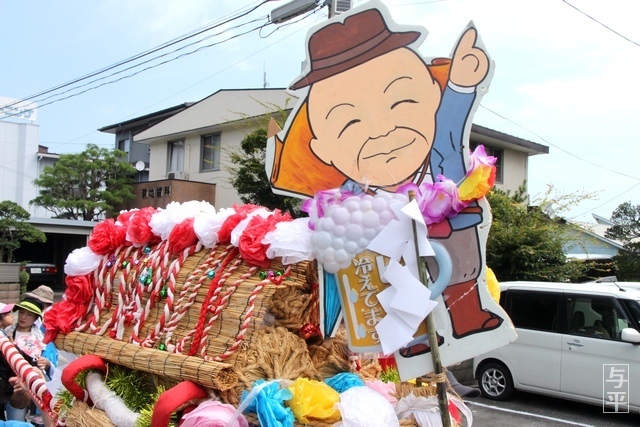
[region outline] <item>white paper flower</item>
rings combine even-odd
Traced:
[[[88,274],[97,269],[102,258],[100,255],[96,254],[87,246],[72,251],[68,256],[64,268],[65,274],[71,276],[80,276]]]
[[[276,224],[276,229],[267,233],[261,243],[269,245],[266,252],[267,258],[272,259],[278,257],[282,257],[282,265],[288,265],[307,260],[313,260],[315,256],[311,240],[313,232],[309,227],[310,218],[300,218],[295,220],[286,222],[281,222]]]

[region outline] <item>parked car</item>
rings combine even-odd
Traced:
[[[517,389],[601,406],[604,410],[611,409],[616,396],[608,391],[613,384],[608,375],[615,372],[625,394],[622,408],[640,413],[640,292],[622,289],[611,284],[586,283],[582,284],[527,282],[502,282],[500,304],[510,316],[518,334],[517,340],[501,348],[474,358],[474,371],[481,391],[485,397],[496,400],[507,400]],[[612,365],[616,370],[610,371]]]
[[[41,285],[47,285],[53,288],[57,288],[58,274],[58,270],[56,265],[52,263],[28,263],[21,268],[29,274],[29,281],[27,286],[28,290],[32,290]]]

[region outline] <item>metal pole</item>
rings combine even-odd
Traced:
[[[432,313],[429,313],[425,321],[427,329],[430,349],[435,373],[438,377],[442,377],[444,371],[441,362],[434,319]],[[451,422],[448,409],[448,400],[446,392],[446,384],[442,381],[436,382],[437,391],[437,395],[442,421],[443,427],[451,427]],[[414,244],[415,248],[419,274],[421,283],[428,288],[429,279],[426,266],[426,258],[419,256],[417,228],[416,221],[412,219],[412,224],[414,236]],[[407,193],[411,202],[415,199],[415,191],[411,190]]]
[[[333,4],[333,0],[326,0],[325,3],[327,5],[328,9],[328,19],[331,19],[334,15]]]

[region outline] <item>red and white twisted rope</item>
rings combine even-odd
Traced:
[[[57,401],[46,387],[45,381],[39,369],[30,365],[20,353],[16,347],[4,333],[0,333],[0,350],[11,367],[27,386],[27,390],[39,407],[44,411],[55,421],[57,418],[57,414],[53,409]]]
[[[156,249],[149,254],[148,265],[152,268],[153,276],[150,284],[142,289],[150,294],[145,305],[143,305],[141,295],[137,295],[136,300],[137,310],[133,316],[134,326],[132,330],[131,342],[135,344],[141,344],[143,339],[140,336],[140,331],[152,307],[155,303],[154,299],[156,298],[163,283],[164,276],[163,271],[165,271],[169,260],[168,243],[166,240],[160,243]],[[160,267],[162,263],[163,268]]]
[[[202,249],[202,245],[199,241],[197,244],[184,249],[180,256],[173,261],[169,269],[168,280],[168,285],[166,288],[167,294],[162,312],[162,314],[148,336],[143,340],[142,345],[144,347],[152,347],[160,337],[166,323],[170,318],[174,311],[174,296],[176,284],[176,278],[187,258]]]
[[[223,297],[217,303],[213,311],[213,313],[204,329],[200,342],[198,344],[198,349],[200,352],[201,356],[205,357],[209,332],[222,311],[227,305],[230,298],[241,283],[242,283],[248,278],[252,276],[258,270],[259,266],[252,266],[246,273],[242,275],[230,286],[228,288]],[[233,265],[235,265],[234,271],[239,264],[239,262]],[[243,261],[241,259],[237,261]]]
[[[238,334],[236,335],[234,343],[230,346],[227,349],[224,353],[218,356],[212,357],[204,355],[204,360],[211,361],[221,362],[234,354],[244,339],[244,336],[252,319],[255,306],[255,300],[260,292],[269,281],[269,279],[265,279],[256,285],[249,298],[247,305],[247,309],[244,315],[244,319],[240,327]]]
[[[209,308],[214,305],[218,298],[224,281],[238,266],[242,259],[235,259],[238,252],[238,248],[232,247],[221,263],[220,270],[212,280],[206,297],[202,304],[200,315],[198,321],[192,330],[187,333],[176,345],[176,353],[183,353],[185,345],[191,341],[195,341],[199,341]],[[189,355],[194,356],[198,349],[192,342],[189,351]],[[234,264],[229,266],[233,260]]]
[[[216,253],[217,245],[211,249],[208,258],[195,269],[188,277],[183,287],[175,304],[176,308],[167,322],[163,331],[165,335],[164,342],[168,352],[175,352],[177,347],[171,343],[172,336],[178,324],[194,303],[199,290],[204,282],[208,279],[208,270],[214,270],[219,266],[222,260],[228,253],[232,246],[228,246],[225,250],[219,254]],[[198,279],[191,290],[191,286],[197,277]]]

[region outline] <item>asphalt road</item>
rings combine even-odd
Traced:
[[[640,426],[640,414],[603,413],[601,407],[589,405],[543,396],[522,392],[517,392],[509,401],[503,402],[494,401],[481,397],[464,401],[474,415],[473,426],[486,427],[564,427],[576,426],[585,427],[613,427]]]

